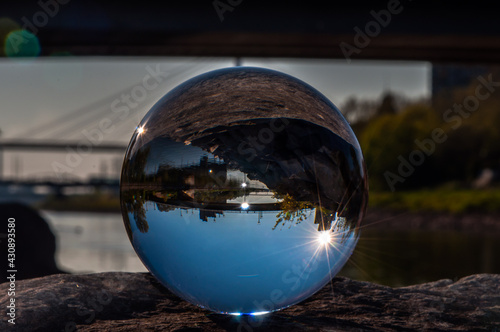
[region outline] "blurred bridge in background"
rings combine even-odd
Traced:
[[[333,4],[316,1],[196,1],[187,2],[175,1],[157,3],[153,6],[133,1],[108,2],[104,3],[75,1],[57,5],[58,15],[49,15],[41,2],[16,2],[0,4],[2,18],[19,24],[29,22],[31,27],[25,24],[23,28],[31,31],[39,42],[42,56],[66,55],[81,56],[139,56],[170,57],[174,56],[207,57],[313,58],[349,60],[385,60],[428,61],[434,64],[441,63],[497,64],[500,58],[500,27],[495,3],[479,0],[472,4],[453,1],[420,1],[402,0],[341,2]],[[129,137],[134,127],[106,113],[113,101],[135,85],[68,113],[60,118],[51,120],[15,137],[0,141],[0,180],[12,187],[15,181],[3,178],[3,165],[2,154],[6,151],[24,151],[64,152],[70,149],[84,148],[85,140],[76,141],[84,128],[93,128],[106,114],[113,123],[121,126],[122,134],[105,140]],[[92,144],[92,151],[98,153],[124,153],[126,144],[102,140],[97,144]],[[56,188],[85,186],[82,181],[68,181],[57,184],[46,177],[41,183]],[[189,64],[176,69],[163,84],[183,76],[195,64]],[[47,16],[47,21],[38,25],[33,18]],[[10,31],[5,27],[0,33],[1,38]],[[27,187],[36,185],[28,179],[24,179]],[[130,111],[137,114],[145,110],[138,108]],[[151,95],[151,101],[159,96]]]
[[[0,140],[0,151],[4,150],[43,151],[67,151],[68,148],[76,150],[82,148],[82,142],[70,141],[38,140],[16,140],[10,139],[8,140]],[[110,142],[103,142],[90,147],[91,150],[97,152],[125,152],[127,146],[122,143]]]
[[[82,180],[75,177],[68,177],[46,176],[38,178],[2,178],[2,168],[3,160],[2,155],[4,151],[36,151],[65,152],[69,149],[76,150],[82,148],[82,142],[70,141],[36,140],[0,140],[0,199],[7,200],[15,198],[25,200],[29,202],[37,200],[47,195],[53,195],[57,197],[63,197],[69,188],[77,192],[85,192],[108,191],[118,194],[119,190],[119,179],[99,178],[91,178],[86,180]],[[103,153],[116,152],[122,154],[125,152],[127,146],[122,143],[103,142],[96,145],[92,145],[90,148],[93,153]]]

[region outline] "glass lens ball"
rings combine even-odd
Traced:
[[[360,225],[368,200],[366,171],[360,147],[349,125],[335,106],[323,95],[307,84],[291,76],[272,70],[247,67],[234,67],[205,73],[183,83],[168,93],[153,106],[134,132],[127,150],[121,174],[121,205],[125,226],[132,245],[147,269],[168,289],[189,302],[219,313],[236,314],[255,314],[275,311],[304,300],[325,286],[344,265],[352,253],[358,240]]]

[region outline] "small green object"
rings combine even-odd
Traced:
[[[4,48],[6,56],[11,57],[35,57],[39,55],[41,51],[41,47],[38,38],[32,33],[26,30],[16,30],[9,33],[6,38]]]

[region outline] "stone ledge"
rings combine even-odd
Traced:
[[[164,288],[148,273],[132,273],[110,272],[82,275],[55,275],[16,282],[16,325],[7,323],[6,310],[2,309],[0,331],[214,331],[402,331],[424,330],[441,331],[500,331],[500,275],[486,274],[468,276],[457,281],[445,280],[399,288],[392,288],[371,283],[356,281],[341,277],[334,278],[332,283],[304,302],[271,315],[256,317],[236,317],[214,314],[183,301]],[[6,308],[10,299],[8,295],[9,283],[2,283],[0,287],[0,307]]]

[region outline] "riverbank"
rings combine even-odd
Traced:
[[[86,212],[109,213],[120,213],[120,200],[118,196],[109,194],[97,193],[99,194],[77,195],[66,196],[61,198],[50,196],[41,202],[35,205],[36,209],[63,212]]]
[[[476,189],[450,188],[443,187],[432,189],[409,191],[383,192],[370,192],[369,201],[369,206],[373,208],[381,208],[389,210],[417,212],[437,212],[454,214],[475,213],[496,213],[500,215],[500,189],[496,188],[484,189],[480,190]]]
[[[433,211],[403,211],[385,208],[373,207],[369,207],[362,223],[364,229],[390,230],[394,231],[401,230],[416,230],[439,231],[453,231],[483,233],[500,233],[500,212],[478,212],[456,213]]]

